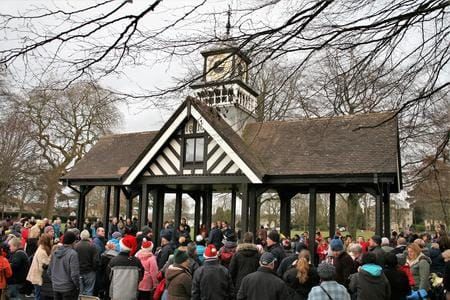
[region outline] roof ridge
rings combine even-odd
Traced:
[[[150,131],[141,131],[137,132],[119,133],[113,133],[104,135],[100,137],[100,139],[104,138],[108,138],[121,136],[138,135],[143,134],[156,133],[160,131],[158,130],[154,130]]]
[[[370,112],[355,114],[341,115],[335,116],[313,117],[305,117],[297,119],[289,120],[273,120],[260,122],[256,122],[247,124],[247,125],[258,124],[262,125],[272,123],[281,123],[279,124],[286,123],[291,123],[311,121],[326,121],[344,119],[350,119],[352,118],[365,116],[372,115],[388,115],[396,113],[393,111],[381,111],[379,112]]]

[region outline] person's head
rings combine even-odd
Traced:
[[[377,235],[373,235],[369,240],[369,247],[373,248],[374,247],[380,246],[381,244],[381,237]]]
[[[195,243],[193,242],[189,242],[187,245],[187,252],[188,256],[194,259],[198,258],[197,257],[197,248]]]
[[[403,237],[399,237],[397,240],[397,246],[406,246],[407,242],[405,238]]]
[[[128,225],[132,225],[132,222],[130,218],[127,218],[126,221],[127,226]]]
[[[44,234],[50,236],[52,239],[54,236],[55,232],[53,226],[49,225],[45,227],[44,230]]]
[[[251,232],[246,232],[243,236],[243,243],[253,243],[253,233]]]
[[[176,249],[174,253],[173,258],[174,264],[180,265],[186,268],[189,266],[189,258],[188,254],[184,251],[180,249]]]
[[[16,237],[12,237],[8,242],[9,249],[11,253],[13,253],[20,249],[21,249],[21,242],[20,238]]]
[[[268,268],[273,270],[275,265],[276,258],[275,257],[272,253],[268,252],[266,252],[261,255],[259,263],[260,263],[260,266]]]
[[[267,245],[270,246],[275,245],[273,244],[278,244],[280,241],[280,237],[279,233],[275,230],[271,230],[267,236]]]
[[[310,268],[310,264],[309,266],[310,260],[310,253],[308,250],[304,249],[303,251],[302,249],[298,255],[298,258],[296,266],[297,272],[297,277],[300,283],[301,284],[305,283],[308,279],[308,275]]]
[[[112,233],[111,237],[114,239],[119,240],[122,236],[122,234],[118,231],[116,231]]]
[[[181,223],[182,225],[186,225],[187,223],[187,222],[186,218],[182,217],[184,218],[181,218]]]
[[[117,216],[116,218],[115,216],[112,220],[112,224],[117,224],[118,222]]]
[[[352,255],[355,259],[360,257],[362,253],[362,246],[359,244],[352,244],[350,247],[350,251]]]
[[[317,272],[322,282],[323,281],[330,281],[334,280],[336,273],[336,268],[332,264],[326,263],[324,263],[324,262],[320,264],[317,269]]]
[[[52,242],[53,238],[46,234],[42,234],[38,242],[38,245],[44,249],[48,256],[49,254],[50,256],[52,246]]]
[[[421,239],[425,242],[423,243],[427,243],[431,241],[431,236],[430,234],[425,232],[425,233],[420,234],[420,239]]]
[[[80,234],[80,238],[81,240],[85,240],[86,241],[90,239],[90,235],[89,231],[85,229],[86,230],[83,230]]]
[[[399,263],[398,264],[398,259],[396,254],[389,252],[387,252],[384,257],[385,259],[385,265],[390,268],[395,268],[397,267]]]
[[[226,221],[222,221],[221,225],[223,229],[224,227],[224,229],[228,228],[228,223]]]
[[[163,233],[165,234],[161,235],[161,245],[165,245],[169,243],[171,239],[171,237],[170,233]]]
[[[381,240],[381,246],[389,246],[390,243],[388,238],[387,237],[383,237]]]
[[[63,239],[63,244],[69,246],[73,245],[75,242],[77,238],[76,234],[72,231],[68,231],[64,234]]]
[[[330,245],[331,250],[333,254],[333,256],[337,257],[338,256],[344,251],[344,249],[342,241],[340,238],[335,239],[331,240]]]
[[[445,250],[442,254],[442,256],[445,262],[446,262],[450,261],[450,249]]]
[[[425,241],[419,238],[417,239],[415,239],[414,242],[416,244],[422,249],[426,246],[425,243]]]
[[[153,244],[150,240],[146,240],[145,237],[142,242],[141,249],[142,251],[151,252],[152,252],[153,248]]]
[[[361,243],[365,242],[365,238],[362,236],[358,236],[357,240],[360,244]]]
[[[350,244],[352,241],[352,236],[350,235],[346,235],[345,240],[346,244]]]
[[[362,257],[361,261],[362,265],[369,264],[375,264],[377,259],[376,255],[372,252],[367,252],[362,255]]]
[[[203,256],[204,256],[205,261],[217,260],[218,256],[218,252],[214,244],[209,244],[205,249]]]
[[[125,237],[120,240],[120,248],[121,252],[128,252],[130,256],[133,256],[137,249],[137,241],[135,237],[131,235],[126,235]]]
[[[105,246],[106,249],[109,250],[115,250],[116,246],[112,241],[108,241]]]
[[[105,237],[105,231],[103,227],[98,227],[96,231],[96,235],[99,237]]]
[[[421,248],[415,243],[411,243],[411,244],[407,246],[407,249],[408,257],[411,261],[412,260],[416,259],[421,253]]]

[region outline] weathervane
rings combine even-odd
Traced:
[[[228,17],[226,27],[226,36],[228,40],[230,37],[231,25],[230,21],[231,17],[231,7],[232,6],[228,5],[228,10],[227,15]]]

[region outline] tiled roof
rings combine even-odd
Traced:
[[[311,175],[390,173],[397,173],[398,152],[397,141],[397,118],[385,121],[392,117],[392,113],[371,113],[366,114],[328,118],[314,118],[297,121],[282,121],[248,124],[244,130],[243,138],[250,149],[264,164],[267,175]]]
[[[141,154],[149,143],[157,135],[157,131],[143,132],[124,134],[109,135],[101,138],[83,158],[64,176],[60,179],[108,179],[119,180],[127,172],[129,168]]]

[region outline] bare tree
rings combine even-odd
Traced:
[[[36,187],[44,196],[45,205],[43,211],[44,215],[50,216],[54,208],[55,198],[60,190],[59,178],[77,161],[82,158],[92,145],[101,135],[110,132],[111,128],[120,123],[120,116],[115,105],[116,99],[108,92],[95,84],[85,82],[74,85],[70,88],[62,91],[51,89],[46,86],[34,90],[22,98],[15,98],[13,101],[16,108],[16,114],[28,122],[29,128],[27,133],[34,141],[37,146],[40,163],[43,166]]]

